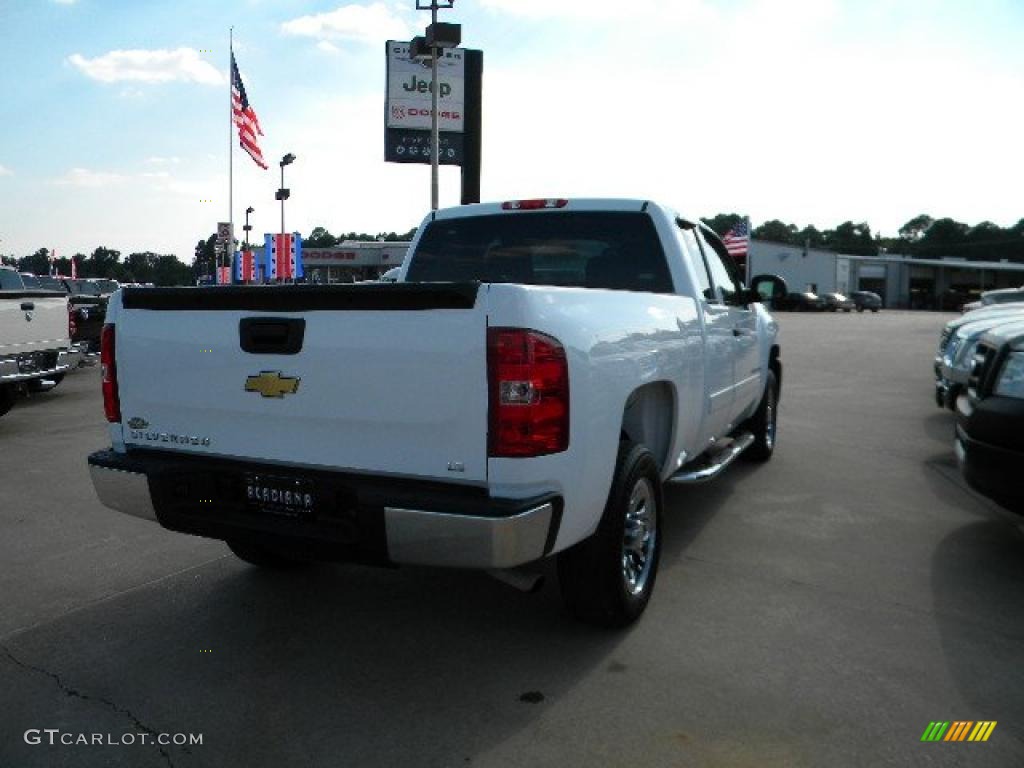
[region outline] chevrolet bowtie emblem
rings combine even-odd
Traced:
[[[283,398],[285,394],[294,394],[299,389],[300,377],[283,376],[281,371],[263,371],[256,375],[247,377],[244,389],[248,392],[259,392],[262,397],[273,398]]]

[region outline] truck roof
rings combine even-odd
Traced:
[[[524,203],[539,204],[537,208],[556,210],[591,211],[642,211],[656,204],[648,200],[620,198],[522,198],[503,201],[472,204],[439,209],[433,219],[446,219],[485,215],[519,213],[529,208],[512,208],[511,205]]]

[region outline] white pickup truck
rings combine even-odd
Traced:
[[[102,383],[112,447],[88,457],[95,490],[106,507],[157,521],[172,530],[223,539],[239,557],[259,565],[283,565],[309,559],[342,559],[385,564],[410,563],[506,571],[556,554],[562,594],[573,614],[592,623],[623,626],[638,617],[650,599],[659,560],[663,483],[710,480],[741,453],[761,461],[772,455],[782,370],[775,322],[758,299],[786,292],[781,279],[765,275],[744,288],[720,239],[704,225],[649,201],[548,199],[467,206],[437,211],[422,221],[397,284],[307,285],[123,290],[110,300],[101,353]]]
[[[39,391],[54,387],[71,367],[69,313],[66,295],[52,291],[26,288],[19,273],[13,268],[0,266],[0,416],[6,414],[14,404],[20,390]]]

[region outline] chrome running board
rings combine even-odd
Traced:
[[[736,436],[731,443],[712,454],[708,459],[709,463],[698,469],[690,469],[684,468],[665,481],[668,484],[697,484],[709,481],[718,475],[736,459],[739,455],[753,444],[755,439],[753,434],[747,432]]]

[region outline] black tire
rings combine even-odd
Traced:
[[[562,597],[569,611],[581,621],[603,627],[623,627],[635,621],[644,611],[654,590],[661,548],[661,526],[662,490],[657,462],[646,447],[624,441],[620,444],[611,488],[601,520],[595,534],[559,554],[557,563]],[[630,538],[636,547],[627,552],[627,519],[631,519]]]
[[[872,313],[876,313],[880,310],[877,308],[872,308],[871,311]]]
[[[862,306],[858,306],[857,308],[857,312],[860,313],[861,313],[864,311],[864,307]]]
[[[285,555],[258,544],[235,540],[229,540],[225,541],[231,552],[244,561],[256,566],[269,569],[281,570],[294,568],[304,565],[306,561],[296,559]]]
[[[773,371],[769,369],[764,393],[756,411],[746,423],[745,429],[754,435],[754,443],[740,456],[750,461],[764,462],[771,459],[777,440],[778,386],[776,377]]]
[[[0,385],[0,416],[5,415],[14,405],[16,397],[16,393],[14,387],[10,385]]]

